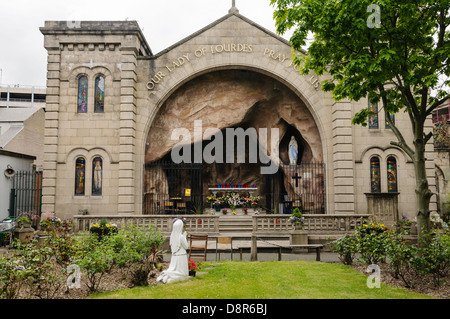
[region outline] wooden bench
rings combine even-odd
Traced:
[[[316,261],[320,261],[320,250],[325,246],[321,244],[308,244],[306,245],[278,245],[271,247],[257,247],[257,250],[266,249],[274,249],[278,250],[278,260],[281,261],[282,251],[283,248],[286,249],[305,248],[310,249],[315,249],[316,251]],[[239,247],[240,255],[240,259],[242,262],[242,255],[243,249],[251,249],[251,247],[249,246],[241,246]]]

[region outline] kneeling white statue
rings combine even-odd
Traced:
[[[170,243],[172,255],[170,263],[169,268],[161,273],[161,274],[157,279],[158,282],[161,281],[164,283],[168,283],[178,281],[185,280],[189,278],[189,274],[188,259],[186,249],[188,249],[187,236],[186,232],[183,230],[184,224],[182,220],[179,219],[174,222],[172,231],[170,239]]]

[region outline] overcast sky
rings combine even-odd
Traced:
[[[43,27],[46,20],[65,20],[69,21],[88,20],[137,20],[154,54],[159,52],[227,14],[232,4],[232,0],[90,0],[69,1],[65,0],[1,0],[0,11],[0,63],[1,75],[0,84],[5,85],[12,84],[46,86],[46,51],[43,46],[43,37],[38,28]],[[269,30],[275,32],[273,13],[274,9],[270,5],[270,0],[236,0],[236,5],[240,13]]]

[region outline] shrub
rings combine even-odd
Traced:
[[[360,254],[359,259],[363,261],[367,265],[379,263],[385,259],[385,254],[384,241],[386,237],[386,233],[387,227],[383,224],[377,223],[374,221],[370,221],[372,222],[362,223],[356,227],[356,235],[357,249]]]
[[[161,234],[159,230],[156,230],[153,226],[148,228],[142,228],[135,226],[130,226],[126,231],[126,239],[124,249],[119,253],[124,259],[124,253],[135,266],[132,270],[131,284],[138,286],[148,286],[148,277],[151,271],[155,268],[158,262],[158,258],[162,252],[161,248],[166,238]]]
[[[407,288],[414,288],[416,279],[414,267],[413,268],[411,262],[417,255],[417,247],[414,245],[409,245],[403,236],[409,234],[409,231],[401,227],[397,227],[397,230],[393,231],[388,231],[385,240],[385,249],[388,260],[388,264],[391,269],[391,274],[394,278],[402,280]]]
[[[16,250],[14,254],[9,254],[2,259],[0,267],[0,274],[2,285],[2,297],[10,299],[19,297],[20,292],[28,298],[35,297],[48,299],[53,298],[60,288],[64,283],[63,271],[55,266],[52,256],[52,249],[49,247],[38,247],[35,240],[26,244],[22,244],[18,241],[13,243]]]
[[[343,264],[348,265],[352,264],[356,254],[358,250],[357,244],[357,240],[354,234],[346,234],[341,238],[331,243],[330,250],[337,253],[339,258]]]
[[[24,285],[25,279],[27,276],[27,271],[24,267],[20,265],[20,261],[17,257],[17,255],[5,255],[0,257],[0,299],[13,299],[17,298],[21,290]]]
[[[441,284],[441,279],[445,277],[449,271],[450,267],[450,235],[447,224],[444,224],[444,228],[442,232],[440,231],[433,230],[426,234],[420,237],[418,245],[418,251],[412,261],[416,271],[421,274],[431,274],[434,282],[437,287]]]
[[[74,262],[87,272],[87,287],[92,292],[98,291],[103,277],[107,272],[109,272],[113,263],[113,251],[107,241],[99,241],[95,235],[91,237],[84,237],[79,240],[77,248],[77,255]]]

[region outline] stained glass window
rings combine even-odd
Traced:
[[[375,113],[376,114],[369,115],[368,120],[369,129],[377,129],[379,128],[378,121],[378,104],[376,103],[372,103],[369,101],[368,107],[369,111],[371,111]]]
[[[85,193],[85,172],[86,162],[84,158],[80,157],[76,159],[75,178],[75,195],[78,196],[83,196]]]
[[[78,104],[77,109],[78,113],[85,113],[87,112],[88,98],[88,78],[85,76],[80,76],[78,80]]]
[[[371,187],[371,192],[381,192],[380,173],[380,161],[378,157],[375,156],[370,159],[370,167]]]
[[[104,111],[104,107],[105,87],[105,79],[103,75],[100,75],[96,77],[95,82],[95,89],[94,108],[94,112],[97,113],[103,113]]]
[[[385,127],[386,129],[390,129],[391,128],[387,119],[387,115],[388,116],[386,113],[386,122]],[[394,124],[395,124],[395,116],[394,114],[390,114],[391,119]]]
[[[101,196],[102,194],[102,169],[103,171],[102,163],[102,159],[99,157],[97,157],[93,159],[92,173],[92,195],[97,196]]]
[[[387,160],[387,170],[388,188],[388,192],[396,192],[398,191],[397,184],[397,167],[396,160],[394,157],[390,156]]]

